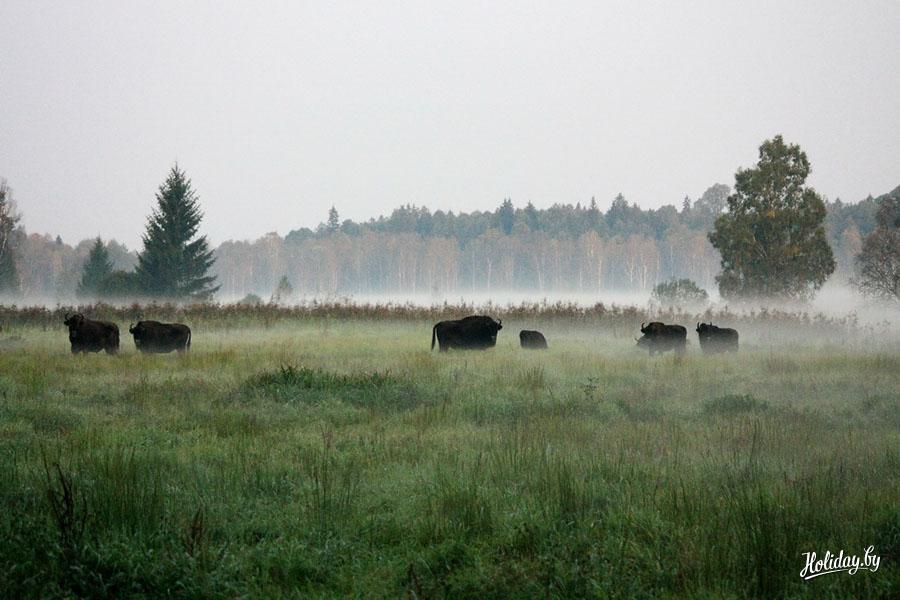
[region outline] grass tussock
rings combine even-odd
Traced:
[[[249,378],[244,387],[246,393],[251,395],[258,394],[280,402],[314,404],[333,400],[358,408],[388,408],[396,410],[408,410],[427,401],[412,383],[387,372],[339,373],[318,368],[283,366],[276,370],[263,372]]]

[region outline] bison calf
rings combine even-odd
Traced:
[[[104,351],[108,354],[115,354],[119,348],[119,327],[114,323],[102,321],[87,320],[81,313],[70,316],[66,313],[64,323],[68,328],[72,354]]]
[[[521,330],[519,335],[521,348],[526,349],[547,349],[548,347],[545,336],[541,332],[532,330]]]
[[[133,335],[136,348],[143,353],[167,353],[173,351],[184,352],[190,348],[191,338],[191,331],[188,326],[176,323],[174,324],[162,323],[155,321],[141,321],[129,328],[129,332]]]

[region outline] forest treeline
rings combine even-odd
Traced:
[[[604,212],[593,199],[585,204],[557,204],[541,210],[530,203],[517,207],[507,198],[493,211],[454,213],[408,205],[396,209],[389,215],[363,222],[341,220],[335,208],[316,229],[298,228],[283,236],[273,232],[253,241],[225,241],[215,248],[211,272],[216,278],[219,299],[236,300],[252,293],[268,300],[283,277],[290,283],[295,296],[396,293],[446,295],[475,291],[512,290],[543,292],[601,292],[605,290],[648,292],[659,282],[675,278],[689,278],[710,291],[716,288],[715,276],[720,270],[720,256],[707,239],[716,217],[724,210],[730,188],[716,183],[695,200],[686,197],[680,207],[669,205],[656,209],[643,209],[619,195]],[[71,244],[51,235],[29,234],[19,227],[17,263],[22,297],[64,301],[75,299],[84,263],[96,240],[87,239]],[[874,229],[877,200],[870,197],[855,203],[827,202],[826,234],[837,264],[835,279],[847,280],[865,237]],[[128,271],[135,267],[138,254],[113,239],[104,242],[114,269]]]

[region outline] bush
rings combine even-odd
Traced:
[[[255,306],[259,306],[263,304],[262,298],[256,294],[250,293],[243,298],[236,304],[242,305]]]
[[[652,298],[661,304],[671,306],[690,306],[703,305],[708,302],[708,293],[697,285],[693,280],[686,279],[673,279],[669,281],[661,283],[655,286],[652,292]]]

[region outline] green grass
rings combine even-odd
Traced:
[[[484,352],[429,353],[431,322],[304,320],[269,327],[195,328],[190,354],[140,356],[126,335],[121,356],[70,356],[62,330],[22,327],[23,346],[0,353],[0,583],[5,597],[122,596],[463,597],[895,597],[900,583],[900,359],[896,346],[776,345],[751,340],[738,355],[703,357],[694,343],[687,355],[650,358],[634,349],[634,340],[564,328],[547,330],[551,350],[525,353],[516,347],[517,323],[505,321],[498,348]],[[830,574],[805,583],[799,576],[805,551],[861,553],[871,544],[883,559],[878,573]]]

